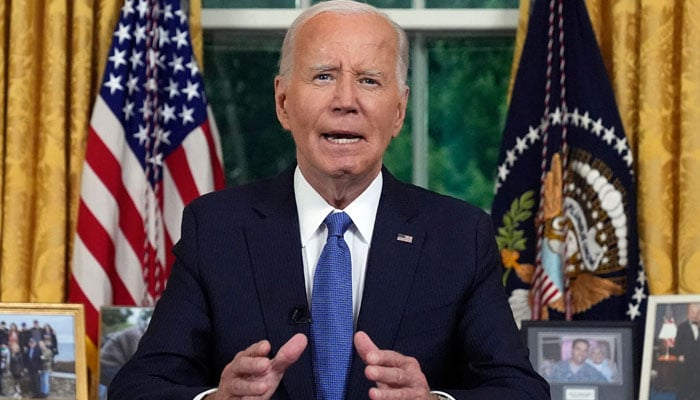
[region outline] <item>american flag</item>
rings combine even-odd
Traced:
[[[184,206],[197,196],[224,186],[221,150],[217,129],[204,94],[203,81],[192,51],[186,15],[180,8],[179,0],[125,0],[114,33],[101,88],[92,113],[82,176],[81,194],[74,248],[69,300],[85,304],[87,337],[97,344],[100,306],[105,305],[153,305],[163,291],[174,260],[170,250],[180,236],[181,213]]]

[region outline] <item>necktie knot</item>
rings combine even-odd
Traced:
[[[346,212],[330,213],[324,221],[328,229],[328,236],[343,236],[345,232],[348,228],[352,221],[349,216]]]

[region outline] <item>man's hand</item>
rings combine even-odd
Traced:
[[[430,388],[417,360],[390,350],[380,350],[365,332],[359,331],[354,335],[354,342],[356,350],[365,363],[365,374],[368,379],[375,382],[377,386],[369,390],[369,399],[376,400],[413,399],[417,400],[434,398],[430,393]]]
[[[266,340],[255,343],[237,354],[234,358],[224,369],[221,375],[218,390],[207,397],[215,400],[244,399],[258,399],[265,400],[270,399],[276,390],[287,368],[297,361],[307,345],[307,337],[302,334],[296,334],[280,348],[275,357],[271,359],[267,357],[271,349],[270,343]]]

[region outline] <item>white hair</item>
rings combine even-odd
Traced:
[[[293,66],[294,49],[298,31],[308,20],[319,14],[326,12],[341,15],[367,15],[367,14],[379,16],[389,22],[396,32],[398,47],[396,66],[396,76],[399,82],[399,90],[404,89],[406,85],[409,61],[409,45],[407,36],[404,30],[384,13],[370,5],[350,0],[329,0],[317,4],[303,11],[294,21],[291,25],[286,34],[283,42],[279,64],[279,75],[286,78],[291,71]]]

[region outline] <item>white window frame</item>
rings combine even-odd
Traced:
[[[426,34],[497,35],[514,35],[518,25],[519,11],[515,9],[429,9],[423,8],[423,0],[414,0],[412,9],[382,9],[389,17],[403,27],[412,38],[411,52],[412,56],[411,64],[412,72],[411,89],[413,166],[412,181],[418,186],[428,187],[428,108],[428,65],[425,38]],[[202,26],[204,30],[226,30],[263,33],[284,32],[303,9],[309,6],[311,0],[297,0],[297,9],[243,8],[234,9],[202,8]]]
[[[516,31],[518,20],[518,9],[424,9],[414,8],[412,9],[382,9],[386,14],[410,33],[425,32],[470,32],[475,33],[482,32],[491,34],[502,32],[510,33]],[[230,9],[203,8],[202,13],[202,23],[203,29],[218,29],[252,31],[284,31],[301,12],[301,9],[252,9],[248,8]]]

